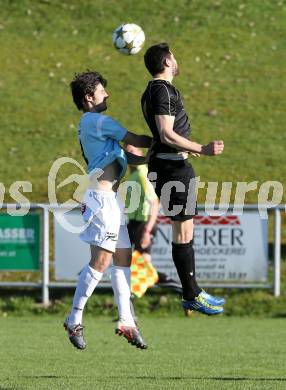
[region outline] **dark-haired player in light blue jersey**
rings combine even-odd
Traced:
[[[116,329],[116,333],[125,337],[131,344],[143,349],[148,348],[142,337],[134,320],[130,308],[130,279],[131,247],[123,211],[124,207],[117,193],[120,181],[126,171],[128,159],[133,163],[144,163],[145,159],[125,153],[119,144],[120,140],[138,147],[149,147],[153,138],[143,135],[137,135],[128,131],[119,123],[109,116],[102,114],[107,108],[106,80],[98,73],[89,71],[76,75],[71,84],[71,88],[74,102],[78,109],[83,111],[79,126],[79,140],[90,178],[90,188],[86,191],[83,201],[83,217],[88,226],[80,236],[82,240],[89,244],[91,249],[91,260],[81,271],[78,281],[71,310],[64,324],[70,340],[74,346],[80,349],[84,349],[86,345],[83,335],[82,316],[85,305],[113,258],[113,266],[111,270],[111,281],[119,313],[119,319]]]

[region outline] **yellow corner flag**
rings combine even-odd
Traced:
[[[151,263],[146,261],[140,252],[135,251],[132,253],[131,274],[131,292],[139,298],[142,297],[148,288],[153,286],[158,280],[158,275],[156,270]]]

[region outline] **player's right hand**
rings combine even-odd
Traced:
[[[210,156],[215,156],[221,154],[223,154],[222,153],[224,149],[224,142],[221,140],[217,141],[213,141],[206,145],[203,145],[202,150],[202,154]]]
[[[143,234],[143,235],[140,242],[141,247],[144,249],[151,245],[153,235],[150,234],[150,232],[146,231]]]

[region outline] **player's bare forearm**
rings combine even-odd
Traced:
[[[149,232],[151,232],[157,220],[158,215],[159,211],[159,206],[160,204],[158,199],[157,199],[151,202],[151,209],[149,217],[147,222],[145,226],[145,230],[146,230]]]
[[[213,156],[218,155],[222,153],[224,148],[224,144],[222,140],[209,142],[207,145],[202,145],[198,143],[189,140],[185,138],[180,136],[174,132],[171,137],[164,137],[163,140],[161,139],[162,142],[179,150],[181,150],[208,156]]]
[[[161,142],[167,145],[171,146],[176,149],[189,152],[212,156],[217,155],[223,153],[224,145],[223,141],[213,141],[206,145],[202,145],[198,143],[191,141],[186,138],[181,136],[174,131],[174,121],[175,117],[168,115],[155,115],[156,124],[160,135]]]
[[[161,137],[161,142],[170,146],[177,149],[177,150],[190,152],[202,154],[203,149],[203,145],[200,144],[193,141],[191,141],[186,138],[182,137],[176,133],[174,131],[174,134],[170,135],[165,135]]]
[[[174,131],[175,136],[173,137],[164,137],[162,141],[162,142],[179,150],[184,151],[202,154],[202,145],[198,143],[189,140],[185,138],[178,135]]]
[[[146,164],[147,162],[147,158],[144,156],[139,156],[129,152],[125,151],[125,154],[127,158],[127,163],[130,165],[139,165]]]

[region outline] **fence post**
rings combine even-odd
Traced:
[[[42,302],[45,306],[49,304],[49,210],[47,206],[44,206],[43,209],[44,216],[43,225],[43,257],[42,278]]]
[[[281,269],[281,213],[279,208],[275,208],[274,213],[274,260],[273,281],[273,292],[275,297],[281,296],[280,295],[280,283],[281,277],[280,279]]]

